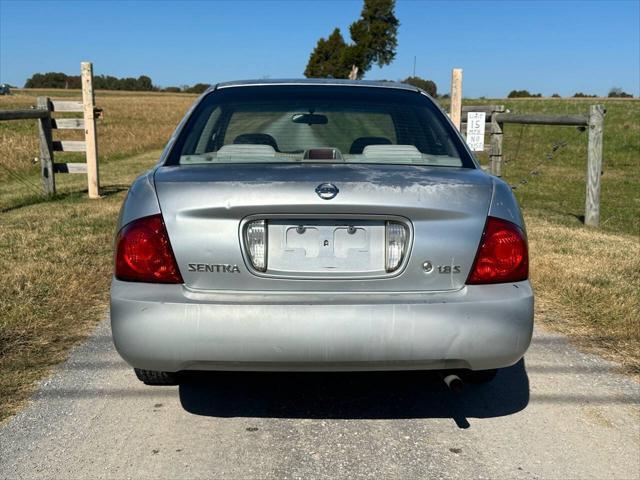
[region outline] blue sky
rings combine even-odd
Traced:
[[[359,17],[362,0],[302,1],[99,1],[28,1],[0,0],[0,81],[21,86],[32,73],[50,71],[78,74],[80,61],[93,60],[95,73],[122,76],[148,75],[160,86],[206,83],[235,79],[301,77],[311,51],[321,36],[327,36],[337,25],[348,39],[348,25]],[[464,68],[464,95],[470,97],[503,97],[513,88],[548,94],[571,95],[578,91],[603,95],[614,85],[636,95],[640,94],[640,0],[622,1],[495,1],[423,1],[397,0],[396,14],[400,21],[397,55],[393,63],[383,68],[374,67],[366,75],[367,79],[402,79],[412,74],[414,55],[417,59],[416,75],[435,80],[441,93],[449,90],[451,67]]]

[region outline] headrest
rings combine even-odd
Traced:
[[[272,147],[275,151],[278,151],[278,147],[275,138],[268,134],[260,133],[249,133],[245,134],[242,134],[236,137],[233,142],[235,144],[264,145],[268,145]]]
[[[349,151],[350,154],[362,154],[365,147],[371,145],[388,145],[392,144],[391,140],[387,138],[383,137],[358,137],[352,144]]]
[[[370,145],[364,148],[363,153],[364,156],[369,158],[392,157],[401,157],[409,159],[422,159],[422,154],[415,146],[411,145]]]

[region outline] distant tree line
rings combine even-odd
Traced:
[[[633,98],[633,95],[626,92],[621,89],[622,88],[616,87],[612,87],[608,93],[608,97],[613,98]]]
[[[413,76],[400,80],[377,79],[374,81],[383,82],[391,82],[408,84],[419,88],[425,91],[435,98],[438,97],[436,84],[431,80],[427,80],[417,76]],[[438,96],[441,98],[449,98],[447,94],[443,96]]]
[[[181,91],[188,93],[194,93],[198,94],[202,93],[207,90],[210,86],[210,84],[200,83],[198,83],[194,85],[189,87],[190,86],[183,86],[183,90]]]
[[[211,85],[203,83],[198,83],[191,86],[187,85],[177,86],[170,86],[159,89],[159,91],[163,92],[174,93],[191,93],[200,94],[207,90]]]
[[[507,98],[538,98],[543,96],[539,93],[534,93],[536,94],[531,93],[527,90],[513,90],[508,94]]]
[[[425,91],[435,98],[437,97],[437,87],[435,83],[431,80],[427,80],[420,77],[415,76],[411,76],[401,81],[401,83],[409,84],[419,88]]]
[[[203,93],[209,86],[209,84],[199,83],[192,86],[185,85],[178,87],[173,86],[162,88],[154,85],[150,77],[143,75],[136,78],[130,77],[120,78],[108,75],[98,75],[94,77],[93,83],[94,89],[99,90],[140,91],[146,92],[157,91],[168,92]],[[24,88],[44,88],[67,89],[81,89],[81,77],[67,74],[60,72],[48,72],[46,73],[37,73],[31,76],[24,84]]]
[[[202,94],[211,84],[197,83],[191,86],[187,85],[162,87],[155,86],[149,76],[143,75],[136,78],[130,77],[120,78],[108,75],[94,76],[94,89],[99,90],[144,91],[152,91],[174,93],[187,93]],[[68,75],[60,72],[35,73],[24,83],[24,88],[81,89],[81,76]],[[399,82],[412,85],[424,90],[434,98],[438,96],[435,82],[416,76],[410,76]],[[510,91],[507,98],[540,98],[543,94],[537,93],[531,93],[527,89]],[[620,87],[612,87],[608,94],[608,98],[633,98],[633,95],[626,92]],[[597,95],[578,92],[573,95],[573,98],[597,98]],[[552,98],[560,98],[560,94],[554,93]],[[443,98],[449,98],[448,94],[439,96]]]
[[[159,89],[154,86],[150,77],[142,75],[137,78],[130,77],[122,78],[106,75],[94,76],[93,89],[110,90],[141,91],[156,91]],[[31,76],[25,83],[24,88],[46,88],[77,89],[81,89],[81,77],[78,75],[70,75],[60,72],[49,72],[45,73],[37,73]]]
[[[543,97],[540,93],[533,94],[526,90],[513,90],[508,94],[508,98],[532,98]],[[614,87],[609,90],[608,97],[611,98],[633,98],[633,95],[628,93],[624,91],[618,87]],[[581,92],[577,92],[571,98],[598,98],[598,95],[592,94],[588,94]],[[552,98],[560,98],[560,96],[557,92],[551,95]]]

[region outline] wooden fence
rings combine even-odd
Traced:
[[[502,173],[504,124],[548,125],[588,127],[588,135],[587,173],[585,207],[585,224],[591,226],[598,226],[600,214],[600,197],[603,150],[602,140],[605,110],[602,105],[591,105],[589,115],[554,115],[532,114],[518,114],[506,112],[504,106],[469,106],[463,107],[461,116],[463,132],[468,112],[485,112],[487,121],[485,130],[490,136],[489,144],[485,149],[490,157],[490,173],[500,177]]]
[[[46,196],[54,195],[56,191],[55,178],[55,173],[86,173],[87,177],[89,198],[99,198],[100,194],[96,124],[96,118],[101,115],[101,110],[95,107],[95,98],[93,90],[93,70],[91,62],[82,62],[81,67],[83,101],[55,100],[45,97],[37,97],[37,108],[17,110],[0,110],[0,121],[34,119],[38,120],[38,129],[40,149],[40,163],[43,186]],[[86,163],[58,163],[54,161],[54,152],[86,152]],[[83,130],[85,140],[53,140],[53,131],[62,129]],[[56,118],[52,115],[58,112],[72,112],[83,113],[83,118]]]
[[[585,225],[598,227],[600,214],[600,200],[601,180],[603,161],[603,136],[605,108],[601,105],[591,105],[588,115],[567,115],[521,114],[508,112],[503,105],[461,106],[462,92],[462,69],[453,69],[452,74],[451,104],[450,119],[464,133],[469,112],[485,112],[485,134],[489,135],[489,144],[484,148],[490,159],[490,172],[498,177],[502,176],[504,124],[550,125],[582,127],[588,128],[587,177],[586,186],[585,211]]]

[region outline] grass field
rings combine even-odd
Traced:
[[[599,229],[585,228],[582,223],[584,213],[587,146],[587,132],[568,127],[506,125],[504,138],[505,162],[502,175],[513,187],[526,216],[532,260],[531,276],[536,292],[536,320],[568,334],[583,346],[594,349],[607,358],[620,362],[628,372],[640,374],[640,101],[625,99],[510,99],[486,102],[503,104],[512,111],[520,113],[587,114],[591,103],[603,103],[606,109],[604,136],[604,160],[601,199],[601,225]],[[482,102],[472,101],[467,104],[477,104]]]
[[[98,121],[98,142],[100,162],[108,162],[151,150],[162,148],[177,124],[197,96],[186,94],[134,93],[128,92],[96,92],[96,105],[104,110],[104,117]],[[38,176],[39,166],[32,161],[39,155],[36,120],[0,122],[0,203],[0,211],[15,205],[36,201],[42,188]],[[80,100],[80,91],[18,90],[16,95],[0,96],[0,109],[25,108],[35,105],[37,96],[42,95],[54,98],[73,97]],[[54,132],[54,139],[83,139],[83,131],[62,130]],[[56,161],[83,161],[83,154],[73,153],[56,154]],[[60,175],[55,178],[61,193],[69,192],[66,175]],[[78,117],[82,114],[74,113],[65,116]]]
[[[34,383],[46,373],[50,367],[64,359],[70,347],[85,336],[92,326],[105,316],[112,262],[112,244],[116,218],[127,187],[139,172],[152,166],[157,159],[157,152],[139,155],[104,164],[102,172],[103,198],[89,202],[84,191],[86,187],[83,175],[70,175],[66,187],[68,192],[51,201],[32,204],[0,213],[0,357],[0,420],[14,411],[31,393]]]
[[[520,125],[507,124],[504,130],[504,158],[503,177],[514,186],[520,204],[530,214],[536,213],[568,226],[580,226],[584,212],[588,132],[571,127]],[[606,231],[632,234],[637,236],[640,232],[640,180],[638,173],[640,166],[640,100],[634,99],[516,99],[484,101],[471,100],[465,103],[475,105],[485,103],[505,105],[510,111],[518,113],[571,114],[588,114],[589,106],[596,103],[604,104],[606,111],[604,134],[604,159],[601,200],[601,228]]]
[[[98,123],[103,198],[97,202],[86,199],[86,179],[80,175],[60,175],[56,178],[61,194],[53,201],[45,201],[22,180],[39,187],[38,167],[29,163],[37,154],[34,122],[0,122],[0,163],[12,171],[0,179],[0,420],[15,411],[34,389],[34,382],[65,357],[70,346],[80,340],[105,315],[112,258],[112,236],[118,209],[132,178],[153,164],[173,128],[195,97],[166,94],[130,94],[98,92],[97,104],[105,110],[105,118]],[[578,218],[583,214],[586,161],[586,133],[567,127],[506,126],[505,138],[505,179],[517,187],[515,192],[523,206],[530,239],[532,281],[537,294],[536,320],[568,334],[578,343],[619,362],[628,373],[640,373],[640,225],[640,100],[604,100],[607,111],[605,123],[605,163],[603,180],[601,229],[584,228]],[[470,101],[466,104],[499,103],[516,112],[585,113],[593,100],[538,99]],[[16,96],[0,97],[0,109],[35,104],[33,91]],[[71,92],[48,92],[52,96],[75,95]],[[566,141],[548,160],[547,154]]]

